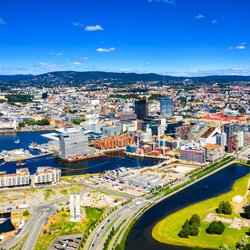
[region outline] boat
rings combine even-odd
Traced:
[[[15,144],[19,144],[20,143],[20,139],[16,139],[14,142]]]
[[[0,218],[0,224],[2,224],[7,221],[7,218]]]
[[[16,166],[23,166],[27,164],[28,163],[21,162],[23,161],[18,161],[16,164]]]
[[[0,162],[0,166],[4,166],[2,165],[6,164],[6,162],[2,162],[1,164]]]
[[[34,142],[32,142],[28,147],[33,150],[36,149],[37,144]]]

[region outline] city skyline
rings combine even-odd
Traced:
[[[78,71],[102,71],[148,73],[157,73],[166,75],[187,76],[221,75],[250,75],[250,66],[248,60],[250,54],[248,48],[249,35],[247,31],[250,24],[248,13],[250,3],[244,0],[237,1],[204,1],[192,0],[188,1],[180,0],[162,0],[112,1],[89,0],[83,1],[78,0],[68,1],[35,1],[28,0],[22,1],[12,0],[1,4],[0,19],[0,74],[38,74],[53,71],[73,70]]]

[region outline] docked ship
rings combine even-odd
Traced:
[[[71,163],[80,161],[89,159],[94,158],[100,157],[104,155],[103,153],[97,152],[96,153],[90,154],[89,154],[82,156],[83,155],[69,157],[66,159],[64,160],[67,162]]]

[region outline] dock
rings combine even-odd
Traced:
[[[149,155],[139,154],[124,152],[125,155],[133,157],[137,157],[148,158],[160,160],[168,160],[171,159],[167,156],[153,156]]]

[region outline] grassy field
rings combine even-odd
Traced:
[[[89,207],[90,208],[85,208],[85,211],[86,217],[82,219],[82,221],[78,223],[72,222],[69,221],[69,211],[61,211],[53,215],[44,227],[40,233],[39,237],[35,246],[35,250],[47,250],[48,248],[56,237],[63,235],[76,234],[81,233],[85,233],[88,229],[91,224],[96,221],[100,219],[100,218],[104,212],[104,209]]]
[[[153,229],[152,234],[153,238],[163,243],[175,245],[186,246],[192,247],[197,246],[205,248],[211,248],[218,249],[218,247],[221,243],[225,243],[231,247],[231,248],[235,248],[235,243],[239,241],[242,237],[246,235],[245,232],[249,230],[247,228],[240,230],[228,228],[226,224],[226,229],[222,236],[214,235],[209,235],[205,231],[209,224],[204,222],[203,220],[208,213],[211,212],[215,213],[215,209],[217,208],[219,204],[222,200],[227,201],[231,201],[234,196],[238,195],[245,196],[248,186],[248,182],[250,175],[248,175],[236,181],[233,186],[231,191],[227,193],[211,199],[198,203],[183,209],[167,217],[158,223],[156,225]],[[200,231],[199,235],[196,237],[189,237],[188,239],[180,238],[178,235],[186,219],[189,219],[192,215],[197,213],[199,215],[202,221]],[[234,212],[232,215],[225,216],[228,218],[231,218],[235,216],[240,217],[240,215]]]

